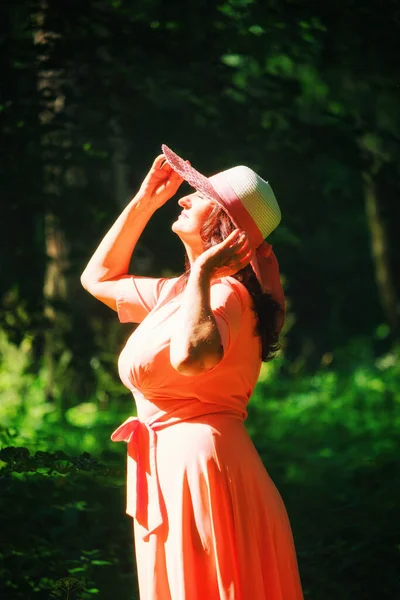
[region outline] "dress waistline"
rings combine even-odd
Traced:
[[[163,522],[163,517],[161,505],[161,492],[158,478],[156,453],[157,449],[157,431],[178,423],[191,420],[201,416],[210,416],[218,414],[235,417],[244,421],[247,416],[246,410],[240,411],[217,405],[200,403],[198,406],[184,404],[181,408],[168,413],[159,413],[149,419],[142,421],[137,417],[132,416],[127,419],[112,433],[111,438],[113,442],[125,441],[128,445],[127,508],[126,512],[135,519],[144,529],[143,538],[146,542],[149,537]],[[130,501],[133,486],[135,482],[132,475],[132,470],[129,466],[129,460],[136,460],[136,492],[134,501]],[[148,443],[148,462],[149,472],[147,472],[143,454],[146,450],[140,442],[144,433],[147,433]]]

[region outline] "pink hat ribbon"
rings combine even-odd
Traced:
[[[262,234],[252,217],[246,209],[240,199],[232,188],[223,172],[221,172],[209,178],[209,181],[220,197],[220,202],[231,217],[235,224],[242,229],[248,234],[251,246],[253,247],[253,256],[250,263],[255,274],[261,286],[263,292],[269,293],[277,303],[281,306],[283,313],[280,319],[278,319],[278,328],[280,332],[283,325],[285,316],[285,299],[284,294],[280,280],[279,265],[271,245],[264,241]]]

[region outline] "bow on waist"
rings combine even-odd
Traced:
[[[239,411],[219,405],[203,404],[199,403],[195,405],[183,403],[179,408],[163,415],[156,415],[148,421],[141,421],[136,417],[130,417],[117,428],[111,436],[112,442],[125,441],[128,446],[127,514],[135,518],[144,529],[143,538],[146,542],[150,534],[164,522],[161,507],[162,496],[158,479],[156,454],[157,446],[157,435],[156,431],[177,423],[201,416],[209,416],[217,414],[222,414],[244,420],[248,414],[245,409]],[[136,490],[133,489],[135,464],[136,462]]]
[[[157,434],[148,423],[140,421],[137,417],[130,417],[111,434],[111,440],[115,442],[124,441],[128,444],[128,500],[127,513],[138,521],[148,532],[144,534],[145,541],[150,534],[162,524],[163,520],[161,508],[160,492],[157,471],[156,456]],[[132,483],[130,475],[133,466],[129,464],[133,459],[136,463],[136,490],[131,489]],[[143,444],[144,433],[148,436],[148,444]],[[148,448],[148,462],[142,452]]]

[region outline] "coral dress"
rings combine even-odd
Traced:
[[[254,335],[255,320],[250,296],[243,285],[231,277],[216,280],[211,287],[211,303],[223,344],[224,356],[220,363],[203,375],[182,376],[169,363],[169,345],[180,307],[179,279],[138,277],[129,275],[121,278],[118,284],[117,310],[120,321],[140,323],[128,340],[120,355],[118,364],[121,380],[133,392],[138,417],[130,417],[112,435],[113,441],[124,441],[128,443],[127,513],[133,517],[135,546],[140,600],[299,600],[303,598],[291,526],[281,496],[269,476],[244,425],[247,415],[246,406],[257,381],[261,365],[259,336]]]

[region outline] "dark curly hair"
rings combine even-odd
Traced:
[[[270,294],[263,292],[256,276],[250,264],[244,268],[237,272],[233,277],[239,281],[245,286],[253,300],[253,307],[256,317],[256,327],[255,334],[261,337],[262,348],[261,357],[263,362],[267,362],[273,359],[276,353],[279,349],[279,334],[277,330],[277,326],[278,316],[282,314],[282,309]],[[223,241],[236,227],[227,213],[221,206],[216,203],[206,220],[203,224],[200,231],[200,235],[206,249]],[[185,273],[184,280],[187,281],[190,271],[190,263],[186,254],[185,265]]]

